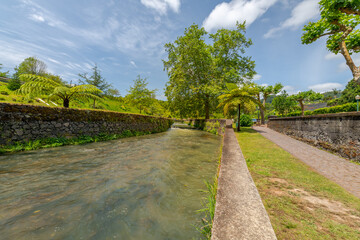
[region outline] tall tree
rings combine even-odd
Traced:
[[[224,114],[225,116],[228,111],[230,107],[236,106],[238,110],[237,123],[238,121],[237,127],[237,131],[240,131],[240,124],[241,106],[248,103],[254,103],[258,105],[262,108],[261,102],[257,100],[256,96],[256,92],[257,93],[255,89],[249,85],[244,85],[239,88],[236,84],[228,84],[229,91],[228,92],[224,94],[219,96],[220,103],[217,107],[223,107],[224,109]]]
[[[218,101],[217,97],[226,90],[226,83],[241,83],[243,79],[252,77],[255,73],[254,69],[255,65],[251,58],[241,56],[245,53],[245,49],[251,45],[251,40],[246,39],[244,35],[245,31],[245,24],[237,24],[237,30],[220,29],[216,33],[209,36],[214,44],[207,44],[205,40],[208,35],[204,28],[199,28],[196,24],[185,29],[184,35],[177,38],[174,43],[169,43],[164,46],[168,54],[168,60],[163,60],[164,68],[167,72],[169,77],[169,81],[166,85],[165,95],[167,96],[170,108],[173,113],[177,113],[181,117],[198,117],[203,116],[208,120],[212,111],[216,109]]]
[[[145,108],[149,107],[155,98],[155,94],[156,90],[149,90],[147,87],[148,83],[146,78],[142,78],[138,75],[133,84],[128,91],[129,93],[126,97],[130,103],[131,103],[139,109],[141,113]]]
[[[300,92],[296,94],[291,96],[292,99],[298,102],[301,108],[302,114],[300,115],[304,116],[304,102],[308,101],[312,101],[319,100],[323,98],[323,95],[319,93],[314,92],[313,90],[308,90],[310,91],[306,91]]]
[[[27,58],[17,66],[14,68],[15,72],[13,75],[14,80],[15,79],[19,79],[20,75],[25,74],[32,74],[41,76],[45,76],[47,72],[47,67],[45,63],[35,57],[29,57]]]
[[[79,78],[80,76],[79,82],[82,84],[87,84],[92,85],[96,87],[102,91],[102,93],[107,93],[107,91],[111,89],[111,84],[107,83],[107,81],[101,76],[101,72],[98,68],[97,64],[96,63],[92,69],[92,72],[90,76],[88,76],[88,73],[78,74]],[[97,107],[96,106],[96,100],[94,97],[93,102],[93,108]]]
[[[22,94],[26,94],[34,96],[46,96],[50,99],[55,100],[59,99],[63,101],[63,107],[68,108],[70,105],[70,101],[76,99],[80,100],[95,99],[101,99],[96,95],[102,91],[92,85],[81,85],[73,87],[70,87],[60,82],[55,81],[49,78],[32,74],[24,74],[19,77],[21,81],[25,82],[17,91]]]
[[[360,52],[360,31],[357,26],[359,25],[360,21],[359,9],[360,7],[359,0],[323,0],[319,1],[321,13],[321,19],[316,22],[311,22],[303,28],[304,32],[302,39],[302,44],[310,44],[314,42],[318,39],[324,36],[328,36],[327,43],[327,49],[336,54],[341,53],[344,57],[348,66],[353,74],[353,78],[360,84],[360,66],[356,66],[351,56],[354,53]]]
[[[283,85],[279,83],[278,83],[273,86],[264,86],[256,85],[255,87],[257,94],[256,92],[256,96],[259,103],[262,99],[262,101],[260,109],[261,123],[261,124],[265,124],[266,105],[266,101],[267,99],[270,95],[274,95],[279,93],[283,87]]]

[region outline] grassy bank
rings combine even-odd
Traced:
[[[17,152],[22,151],[36,150],[38,149],[55,147],[69,145],[77,145],[89,143],[102,141],[113,140],[121,138],[151,134],[151,132],[141,132],[131,131],[127,130],[120,134],[103,134],[95,136],[86,136],[86,135],[73,138],[67,138],[63,137],[55,138],[50,138],[42,139],[26,142],[18,142],[11,145],[4,146],[0,146],[0,154]]]
[[[271,220],[272,225],[279,240],[280,239],[360,239],[360,199],[355,197],[333,182],[315,172],[309,167],[275,144],[265,138],[250,128],[242,128],[241,132],[236,134],[247,163],[249,169],[261,196],[262,200]]]

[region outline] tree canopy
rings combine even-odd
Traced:
[[[266,103],[267,98],[271,95],[274,95],[279,93],[283,87],[283,85],[279,83],[278,83],[273,86],[272,85],[266,86],[255,85],[254,87],[256,94],[257,99],[260,104],[260,108],[261,124],[265,124]],[[262,104],[261,102],[262,99]]]
[[[304,114],[304,102],[307,101],[312,101],[319,100],[323,98],[323,95],[319,93],[314,92],[313,90],[308,90],[310,91],[306,91],[300,92],[296,94],[291,96],[291,100],[292,99],[298,102],[301,108],[302,113],[302,117]]]
[[[328,36],[327,41],[327,49],[336,54],[340,53],[344,56],[346,63],[350,69],[355,80],[360,84],[360,67],[356,66],[351,56],[354,53],[360,52],[360,31],[357,27],[360,22],[359,8],[360,8],[359,0],[321,0],[320,3],[321,19],[316,22],[311,22],[303,28],[304,32],[302,39],[302,44],[311,44],[321,37]]]
[[[128,91],[129,93],[126,97],[131,104],[137,107],[140,111],[140,114],[145,108],[149,108],[155,98],[155,94],[156,90],[149,90],[147,87],[148,83],[146,78],[142,78],[138,75],[133,84]]]
[[[177,38],[174,43],[169,43],[165,45],[165,49],[168,54],[168,60],[163,60],[164,68],[168,72],[169,80],[166,85],[165,94],[168,99],[170,111],[181,117],[197,117],[204,116],[207,120],[210,116],[210,113],[215,110],[218,102],[217,97],[226,90],[226,83],[241,83],[246,79],[252,78],[255,73],[254,69],[255,64],[250,57],[243,56],[245,49],[252,44],[251,40],[245,37],[245,23],[237,25],[237,29],[233,30],[223,29],[218,30],[215,34],[208,35],[204,28],[199,28],[196,24],[185,29],[184,35]],[[212,44],[206,44],[206,37],[208,37]]]
[[[19,66],[14,67],[15,72],[12,78],[19,79],[20,75],[25,74],[32,74],[41,76],[45,76],[47,72],[47,67],[45,63],[35,57],[29,57],[25,59],[19,64]]]

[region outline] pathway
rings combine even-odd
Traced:
[[[253,127],[253,129],[257,131],[262,135],[290,153],[295,157],[299,159],[327,178],[335,182],[354,195],[360,198],[360,166],[331,153],[321,150],[312,146],[270,129],[266,127]]]

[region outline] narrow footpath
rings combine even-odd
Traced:
[[[312,146],[270,129],[266,127],[255,127],[254,125],[253,129],[291,154],[312,168],[316,171],[334,182],[335,182],[352,194],[359,198],[360,198],[360,166],[338,156]]]

